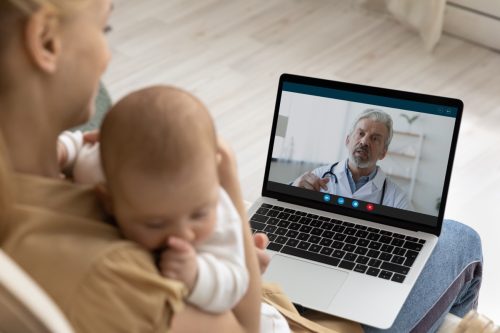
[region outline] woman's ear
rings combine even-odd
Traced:
[[[103,206],[107,214],[113,215],[114,211],[114,208],[112,198],[105,183],[100,183],[95,186],[95,191],[99,201],[100,201]]]
[[[25,42],[27,50],[34,64],[43,71],[49,73],[53,73],[56,71],[61,48],[60,25],[60,16],[54,11],[43,6],[32,15],[28,19],[25,26]]]

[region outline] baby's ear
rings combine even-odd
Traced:
[[[107,214],[113,215],[114,211],[113,203],[112,198],[108,190],[106,183],[98,183],[95,187],[95,191],[98,198],[98,199],[103,206]]]

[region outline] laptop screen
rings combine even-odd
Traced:
[[[440,227],[442,220],[463,103],[459,100],[302,77],[284,74],[280,81],[263,194],[276,197],[311,207],[392,224],[401,222],[432,229]]]

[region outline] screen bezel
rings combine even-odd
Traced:
[[[344,82],[308,77],[284,73],[280,76],[268,151],[262,191],[262,196],[276,199],[282,201],[324,211],[360,219],[373,221],[381,224],[430,233],[439,236],[441,231],[443,221],[452,169],[458,138],[459,131],[463,110],[463,102],[458,99],[423,94],[397,90],[369,86]],[[382,216],[327,203],[305,199],[266,189],[266,186],[269,180],[269,176],[279,111],[280,107],[283,86],[284,82],[289,82],[360,93],[440,105],[457,109],[452,139],[441,199],[441,204],[437,218],[437,222],[435,227],[406,221],[395,217]]]

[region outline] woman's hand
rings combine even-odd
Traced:
[[[253,237],[257,255],[258,263],[259,263],[260,273],[263,274],[266,270],[270,262],[270,258],[268,254],[266,253],[265,249],[269,242],[268,236],[263,233],[256,233]]]

